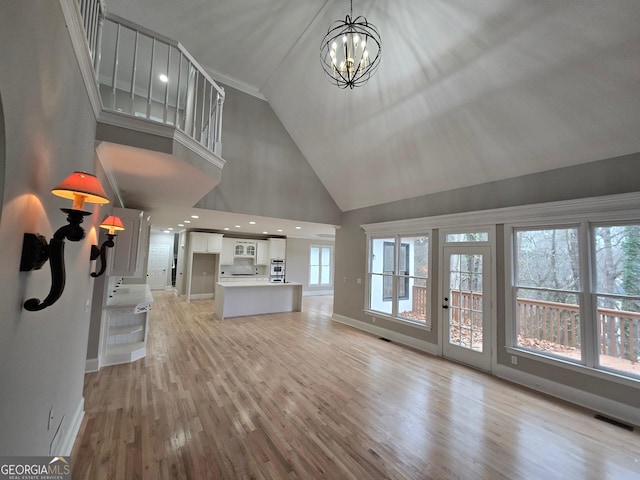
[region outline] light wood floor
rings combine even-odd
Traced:
[[[388,342],[331,321],[331,297],[305,297],[304,312],[217,320],[213,315],[213,300],[203,300],[187,303],[166,292],[154,293],[148,356],[132,364],[105,368],[86,376],[84,393],[86,414],[72,454],[73,479],[301,479],[359,480],[370,479],[592,479],[596,480],[640,478],[640,435],[593,419],[591,413],[501,381],[494,377]]]

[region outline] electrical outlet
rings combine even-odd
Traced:
[[[361,278],[357,278],[357,284],[361,284],[362,282]]]
[[[511,362],[513,365],[517,365],[518,363],[518,357],[516,355],[512,355],[511,358]]]

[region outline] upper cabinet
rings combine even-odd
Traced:
[[[112,276],[133,277],[140,278],[144,276],[149,228],[148,221],[144,216],[144,212],[140,210],[113,207],[112,215],[117,215],[122,220],[125,230],[119,231],[115,241],[115,246],[109,254],[109,262],[108,275]]]
[[[236,240],[234,246],[234,257],[247,258],[256,258],[256,241]]]
[[[222,247],[220,261],[220,265],[233,265],[234,261],[234,254],[235,240],[230,238],[222,238]]]
[[[270,263],[269,248],[269,242],[264,240],[260,240],[256,242],[256,258],[255,265],[266,265]]]
[[[221,234],[194,232],[190,232],[190,251],[193,253],[221,253],[222,249],[222,243],[223,235]]]
[[[269,255],[270,259],[285,259],[286,255],[286,239],[276,238],[269,238]]]

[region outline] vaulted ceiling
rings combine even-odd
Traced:
[[[354,15],[365,15],[380,31],[383,46],[381,66],[366,86],[344,91],[329,83],[319,63],[319,45],[330,24],[349,13],[348,0],[107,0],[108,11],[179,41],[216,80],[267,100],[342,211],[640,151],[640,0],[353,0]]]

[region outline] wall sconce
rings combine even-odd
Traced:
[[[42,235],[30,233],[24,234],[20,271],[29,271],[39,269],[49,260],[51,271],[51,291],[42,303],[39,298],[32,298],[25,301],[24,308],[29,311],[39,311],[55,303],[60,297],[64,290],[66,278],[64,256],[64,240],[79,241],[85,237],[84,229],[80,226],[84,217],[92,214],[83,210],[84,202],[102,204],[110,203],[103,188],[96,176],[88,173],[75,171],[51,191],[54,195],[73,200],[72,207],[60,209],[67,214],[67,224],[59,228],[48,243]]]
[[[114,248],[114,237],[116,237],[115,231],[120,231],[125,230],[124,226],[121,220],[118,216],[109,216],[100,224],[100,228],[108,229],[107,235],[108,239],[104,241],[100,248],[92,244],[90,260],[95,260],[99,257],[101,261],[101,269],[97,272],[92,272],[91,276],[95,278],[100,276],[106,271],[106,248]]]

